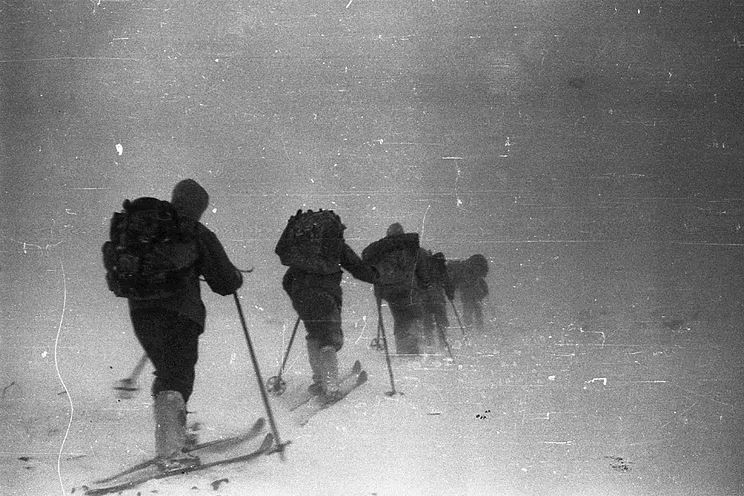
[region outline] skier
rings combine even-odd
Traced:
[[[463,311],[463,322],[465,326],[470,327],[474,325],[480,331],[484,330],[483,309],[483,300],[490,292],[485,278],[488,273],[488,262],[482,254],[475,254],[465,260],[452,260],[447,262],[447,270],[456,292],[460,295]]]
[[[379,273],[379,278],[373,289],[378,302],[383,299],[387,302],[394,320],[394,335],[397,354],[420,354],[419,334],[424,314],[422,291],[427,289],[430,285],[427,264],[427,251],[420,247],[417,233],[406,233],[400,223],[395,222],[388,227],[385,237],[369,245],[363,252],[363,260],[375,265]]]
[[[194,252],[188,259],[193,261],[175,291],[160,297],[156,294],[143,299],[134,297],[128,298],[131,319],[136,337],[154,366],[154,379],[151,390],[154,400],[155,437],[156,453],[160,468],[169,472],[201,463],[197,456],[184,452],[186,441],[186,405],[193,391],[198,353],[198,338],[204,331],[206,311],[201,298],[199,276],[203,276],[212,291],[223,296],[232,294],[243,284],[242,274],[230,261],[216,235],[198,221],[210,202],[208,194],[195,180],[185,179],[175,185],[170,204],[178,215],[180,229],[188,232],[192,242],[188,244]],[[104,244],[104,262],[108,271],[112,269],[111,250]],[[133,201],[130,206],[144,200],[166,203],[148,198]],[[148,287],[137,289],[147,293]],[[107,276],[111,286],[111,271]]]
[[[440,252],[432,254],[429,250],[427,267],[429,271],[430,286],[422,291],[424,316],[423,317],[423,326],[425,345],[429,348],[436,348],[436,342],[439,341],[439,348],[446,343],[446,330],[449,326],[446,302],[454,299],[454,287],[449,277],[446,267],[446,260],[444,254]]]
[[[282,263],[288,267],[282,281],[283,287],[306,329],[306,343],[313,381],[308,390],[319,397],[322,403],[332,403],[340,399],[338,363],[338,354],[344,343],[341,317],[342,303],[342,267],[356,279],[373,284],[378,274],[374,268],[364,263],[343,238],[344,226],[337,215],[330,210],[310,211],[305,212],[299,211],[291,217],[275,249]]]

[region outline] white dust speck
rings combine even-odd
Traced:
[[[123,153],[123,146],[119,143],[118,142],[115,146],[117,152],[120,157]]]

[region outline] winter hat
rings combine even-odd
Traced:
[[[209,196],[205,189],[192,179],[185,179],[176,184],[172,193],[171,202],[179,215],[191,218],[198,221],[207,208],[209,204]]]
[[[387,236],[391,236],[400,235],[405,233],[403,228],[401,224],[396,222],[396,223],[391,224],[388,228],[386,234]]]

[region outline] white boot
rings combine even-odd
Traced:
[[[324,389],[321,353],[318,341],[314,339],[309,339],[307,342],[308,357],[312,372],[312,377],[313,383],[308,388],[309,392],[314,395],[318,395],[322,394]]]
[[[326,346],[320,349],[320,359],[321,357],[323,383],[324,389],[322,401],[326,403],[332,403],[340,399],[337,352],[333,346]]]
[[[186,424],[186,412],[185,403],[181,393],[174,391],[162,391],[156,395],[154,402],[154,411],[156,427],[155,431],[156,451],[159,466],[164,470],[175,470],[200,464],[199,458],[183,451],[187,441]]]

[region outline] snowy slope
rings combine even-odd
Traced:
[[[497,494],[564,495],[736,494],[742,486],[734,450],[741,436],[740,367],[734,344],[740,347],[740,338],[728,321],[704,311],[673,329],[644,306],[639,285],[583,288],[598,299],[573,317],[561,310],[572,295],[561,294],[555,286],[544,299],[524,299],[530,291],[546,289],[529,281],[557,276],[562,269],[537,263],[513,288],[492,280],[496,295],[489,308],[491,320],[488,330],[463,342],[457,325],[449,330],[456,360],[393,358],[396,389],[404,394],[389,397],[390,381],[382,353],[366,347],[376,331],[376,322],[363,299],[349,301],[366,290],[352,284],[345,313],[347,343],[341,354],[342,367],[360,358],[370,374],[370,381],[342,402],[314,417],[306,427],[297,427],[279,401],[271,401],[282,439],[290,442],[284,463],[275,454],[247,464],[149,483],[129,493],[178,495],[205,492],[224,495],[408,494],[423,495]],[[56,443],[64,429],[64,400],[55,412],[43,407],[26,421],[29,443],[13,447],[20,453],[27,449],[31,460],[3,466],[12,494],[77,494],[82,484],[153,454],[151,408],[146,393],[118,404],[102,383],[98,402],[77,402],[57,472]],[[264,413],[236,314],[231,317],[228,304],[212,321],[204,341],[190,421],[202,422],[202,441],[236,433]],[[264,378],[275,374],[293,322],[276,317],[268,322],[249,319]],[[308,378],[308,367],[301,341],[297,341],[286,376],[291,387]],[[534,250],[532,260],[547,262],[556,254],[569,262],[570,253]],[[628,301],[635,301],[636,309],[620,311]],[[690,284],[701,282],[692,274]]]
[[[203,221],[218,234],[231,258],[242,268],[256,267],[239,293],[265,379],[277,372],[295,317],[280,284],[283,271],[272,250],[286,220],[299,208],[332,208],[342,216],[350,245],[359,252],[395,221],[420,234],[424,246],[456,259],[483,252],[491,262],[488,330],[464,343],[452,315],[455,361],[394,359],[396,389],[405,394],[392,397],[385,359],[366,345],[376,333],[376,311],[368,286],[345,278],[343,365],[362,359],[371,380],[347,399],[298,429],[277,401],[273,408],[282,438],[291,442],[284,463],[275,455],[241,466],[147,484],[128,494],[303,495],[744,495],[741,465],[744,293],[741,267],[744,227],[744,145],[741,134],[741,8],[734,2],[533,0],[475,1],[460,0],[199,2],[194,0],[33,1],[0,4],[0,90],[3,113],[0,149],[0,496],[80,495],[82,484],[153,455],[149,368],[140,376],[140,395],[117,402],[110,385],[130,373],[140,354],[123,301],[107,292],[99,255],[111,215],[125,198],[148,195],[167,198],[176,181],[191,176],[206,186],[212,199]],[[234,434],[265,414],[232,299],[204,294],[209,314],[190,408],[205,440]],[[308,378],[308,362],[298,339],[286,374],[292,385]]]

